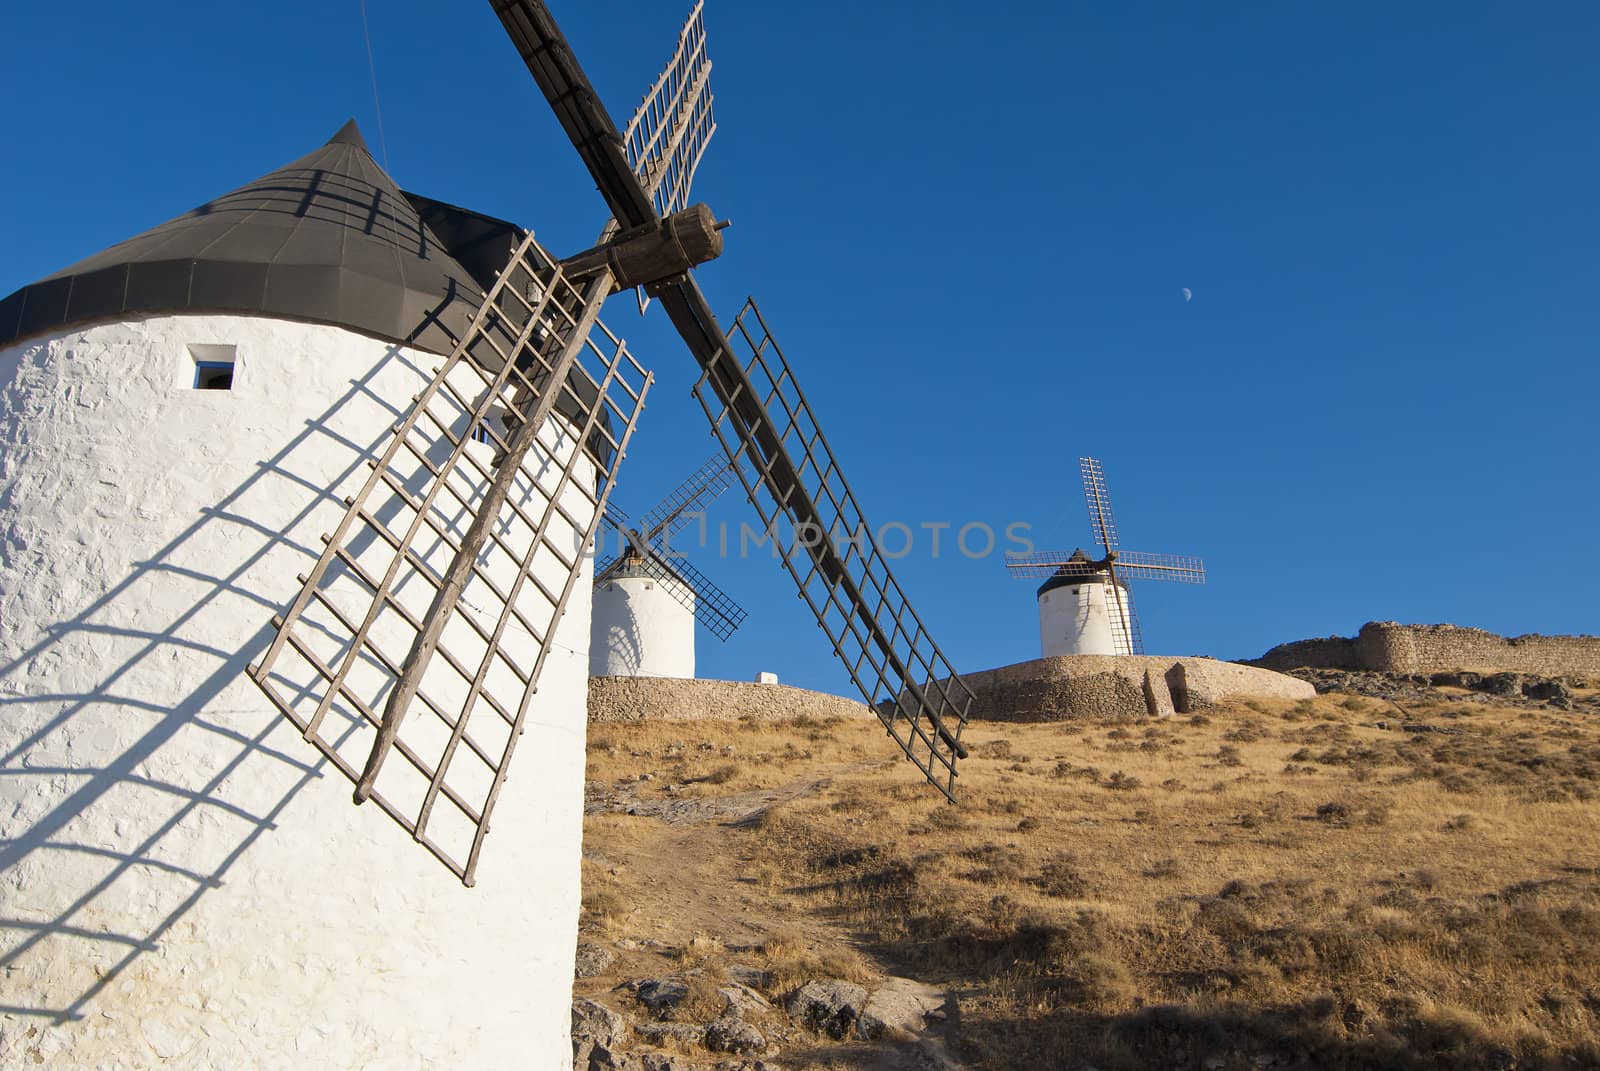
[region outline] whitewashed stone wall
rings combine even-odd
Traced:
[[[1071,655],[1104,656],[1128,654],[1129,650],[1121,628],[1114,624],[1125,616],[1127,593],[1125,586],[1096,582],[1087,582],[1080,584],[1058,586],[1038,595],[1038,603],[1042,658]],[[1114,599],[1124,600],[1123,604],[1113,605]]]
[[[289,602],[374,451],[439,359],[324,326],[222,316],[184,316],[96,326],[0,351],[0,1067],[127,1068],[556,1068],[568,1061],[570,988],[578,906],[589,601],[582,586],[559,630],[473,889],[467,889],[373,805],[353,807],[349,782],[326,766],[243,674],[271,636],[270,618]],[[237,346],[237,377],[233,391],[191,391],[190,343]]]
[[[693,678],[695,674],[695,612],[692,602],[686,605],[656,578],[628,576],[603,581],[594,586],[590,651],[590,674],[597,677]]]

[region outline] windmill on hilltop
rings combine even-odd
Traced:
[[[1100,460],[1086,457],[1078,459],[1091,523],[1102,557],[1094,560],[1082,550],[1007,555],[1006,564],[1014,578],[1048,578],[1037,590],[1042,656],[1144,654],[1142,633],[1126,580],[1142,579],[1204,584],[1204,565],[1199,558],[1122,551]]]
[[[807,400],[752,299],[723,331],[692,273],[722,251],[722,225],[704,204],[689,204],[690,183],[714,128],[701,7],[695,7],[672,60],[623,132],[616,128],[543,2],[491,0],[491,6],[599,188],[611,216],[594,248],[559,256],[521,226],[402,189],[372,156],[353,121],[303,157],[0,300],[0,729],[0,888],[0,962],[8,987],[0,1018],[0,1067],[66,1051],[81,1065],[556,1067],[566,1063],[578,915],[594,541],[654,376],[598,318],[608,297],[631,288],[663,308],[701,371],[694,388],[727,466],[648,518],[603,583],[669,565],[702,612],[715,608],[662,543],[689,504],[736,480],[753,503],[801,597],[887,731],[939,792],[952,794],[970,696],[893,578]],[[857,532],[847,551],[809,534]]]
[[[737,481],[731,463],[719,455],[703,464],[630,528],[626,516],[609,501],[602,522],[602,550],[617,546],[619,554],[598,559],[595,574],[590,647],[590,674],[596,676],[663,677],[691,678],[695,676],[695,622],[725,642],[744,621],[747,612],[669,545],[673,536],[702,516],[706,507]]]

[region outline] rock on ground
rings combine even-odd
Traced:
[[[612,966],[616,959],[615,953],[601,945],[590,942],[581,942],[577,947],[575,962],[575,977],[582,979],[590,978],[602,974]]]
[[[681,1045],[696,1046],[704,1043],[707,1031],[705,1026],[688,1023],[666,1022],[668,1023],[638,1023],[634,1029],[638,1035],[653,1044],[661,1044],[668,1041]]]
[[[718,992],[725,999],[725,1011],[741,1016],[761,1013],[770,1009],[771,1005],[762,995],[746,985],[738,982],[732,982],[719,988]]]
[[[593,1000],[580,998],[573,1002],[571,1031],[574,1056],[574,1067],[582,1071],[587,1071],[596,1050],[614,1050],[626,1035],[627,1022],[619,1013]]]
[[[742,1020],[730,1010],[705,1027],[704,1043],[707,1048],[713,1051],[736,1054],[762,1053],[766,1047],[766,1040],[759,1030]]]
[[[944,1003],[944,997],[938,990],[910,979],[891,977],[873,992],[865,1004],[855,1025],[857,1036],[869,1040],[900,1031],[915,1034],[925,1029],[927,1015],[940,1011]]]
[[[791,1018],[798,1023],[838,1039],[846,1037],[859,1018],[866,1003],[867,993],[862,986],[842,980],[808,982],[791,994],[786,1003],[786,1009]]]
[[[649,1011],[656,1018],[666,1017],[688,994],[688,984],[674,978],[645,979],[637,984],[636,997]]]

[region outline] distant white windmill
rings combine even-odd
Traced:
[[[719,455],[703,464],[630,528],[624,515],[609,502],[604,521],[602,555],[612,546],[620,551],[614,556],[602,556],[597,564],[594,588],[590,651],[591,676],[694,678],[695,674],[695,622],[724,642],[742,624],[747,612],[669,544],[674,536],[703,516],[707,506],[738,481],[731,462]]]
[[[1145,579],[1204,584],[1205,567],[1199,558],[1119,551],[1119,538],[1101,463],[1093,458],[1079,458],[1082,479],[1091,522],[1104,557],[1093,559],[1082,550],[1008,554],[1006,564],[1014,577],[1046,577],[1037,590],[1042,656],[1144,654],[1141,630],[1126,579]]]

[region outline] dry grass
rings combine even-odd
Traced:
[[[591,818],[588,845],[624,866],[586,869],[586,908],[609,929],[634,925],[642,910],[622,918],[616,905],[652,896],[649,923],[670,944],[674,927],[713,928],[727,943],[726,958],[763,964],[775,993],[813,976],[867,977],[876,968],[952,987],[963,1006],[956,1048],[977,1067],[1291,1067],[1600,1067],[1600,727],[1581,715],[1447,703],[1408,707],[1405,717],[1459,732],[1403,733],[1397,712],[1377,701],[1344,698],[1247,706],[1140,725],[971,725],[958,808],[938,803],[904,763],[890,763],[877,723],[609,727],[591,746],[591,781],[626,786],[637,796],[730,793],[827,780],[751,821],[671,830],[652,819]],[[670,889],[649,884],[638,861],[666,859],[692,854],[695,874]]]

